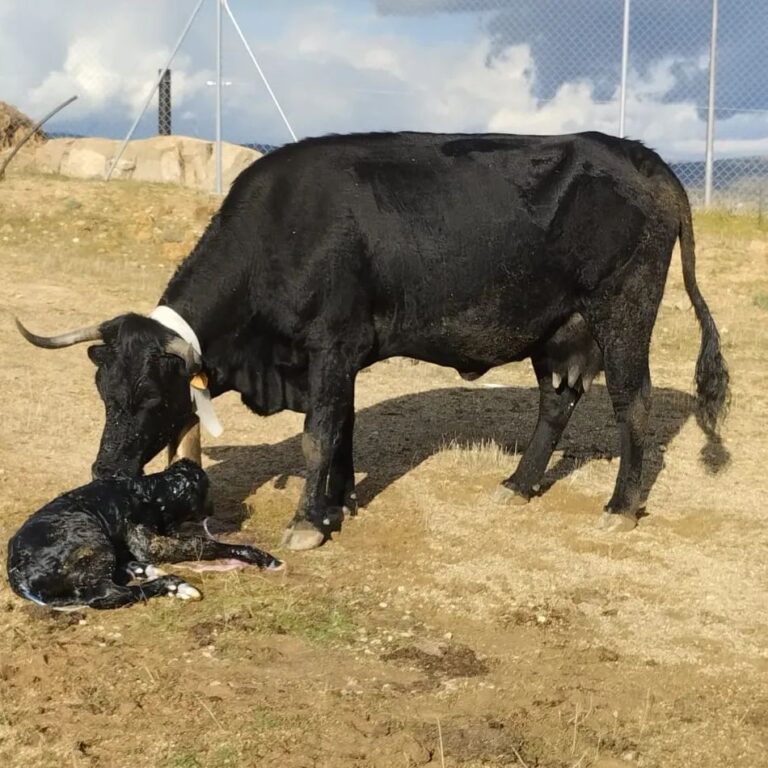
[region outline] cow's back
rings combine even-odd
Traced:
[[[204,271],[200,259],[227,263],[227,295],[240,302],[247,299],[258,318],[250,324],[255,337],[281,338],[297,349],[359,324],[374,325],[377,356],[404,354],[466,368],[479,354],[482,365],[493,365],[527,356],[533,346],[579,308],[579,303],[611,276],[620,273],[643,239],[659,240],[661,251],[670,251],[678,230],[677,181],[664,163],[641,144],[592,133],[563,136],[536,136],[397,133],[329,136],[286,146],[257,161],[236,179],[211,228],[168,287],[163,300],[173,301],[192,273]],[[494,339],[493,344],[478,344],[481,338]]]

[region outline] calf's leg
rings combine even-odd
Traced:
[[[204,560],[235,559],[262,568],[276,570],[282,567],[283,563],[268,553],[252,546],[226,544],[212,539],[192,536],[179,537],[158,535],[144,526],[138,525],[131,528],[126,537],[126,542],[131,553],[138,559],[138,566],[144,566],[148,563],[159,562],[173,563],[188,560]]]
[[[108,609],[121,607],[136,603],[145,601],[150,598],[161,596],[172,596],[187,600],[201,598],[200,592],[180,578],[172,575],[165,575],[139,585],[122,586],[110,581],[100,582],[83,600],[83,604],[95,609]]]

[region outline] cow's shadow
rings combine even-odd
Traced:
[[[358,411],[355,428],[355,469],[367,476],[357,485],[359,503],[364,507],[385,488],[447,445],[471,446],[492,441],[511,450],[522,451],[531,436],[538,411],[538,389],[514,387],[495,388],[455,387],[398,396]],[[240,522],[245,513],[243,500],[265,483],[277,479],[278,488],[289,476],[304,476],[300,433],[275,444],[208,447],[205,452],[217,463],[209,468],[217,517]],[[546,472],[543,489],[567,476],[577,467],[594,458],[613,458],[618,456],[618,437],[615,419],[605,385],[596,385],[580,402],[558,447],[563,456]],[[644,491],[646,496],[663,466],[666,447],[694,412],[694,399],[689,393],[667,388],[654,388],[653,407],[647,436],[644,469]],[[516,463],[511,458],[509,472]]]

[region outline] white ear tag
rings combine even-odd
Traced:
[[[190,393],[200,422],[209,434],[216,437],[222,434],[223,429],[214,412],[206,374],[201,371],[190,378]],[[198,356],[202,355],[199,341],[193,329],[177,312],[167,305],[162,305],[155,308],[149,317],[153,319],[176,334],[185,341],[190,344]]]

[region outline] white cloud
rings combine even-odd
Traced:
[[[365,130],[496,131],[526,133],[554,133],[593,129],[615,134],[618,127],[618,91],[607,104],[595,98],[595,85],[586,79],[563,83],[550,101],[541,102],[534,96],[537,71],[529,44],[511,46],[491,58],[491,43],[479,27],[471,27],[464,39],[443,40],[398,34],[376,17],[372,5],[367,15],[341,13],[341,5],[303,4],[285,12],[279,35],[247,22],[252,16],[235,11],[298,135]],[[24,3],[7,0],[0,14],[0,97],[37,116],[75,92],[80,98],[67,112],[67,119],[85,127],[106,117],[116,133],[126,130],[146,97],[148,87],[166,58],[194,4],[114,1],[107,4],[70,0],[67,14],[56,13],[53,2]],[[630,75],[627,111],[629,132],[672,157],[702,157],[705,127],[694,103],[670,99],[679,80],[700,71],[707,61],[698,57],[665,57]],[[245,53],[230,30],[225,38],[225,77],[234,83],[225,90],[225,137],[239,141],[286,141],[288,135]],[[205,83],[212,79],[212,18],[202,16],[172,67],[175,130],[211,135],[213,126],[212,91]],[[723,148],[732,153],[762,151],[768,143],[768,119],[750,120],[738,115],[719,124]]]

